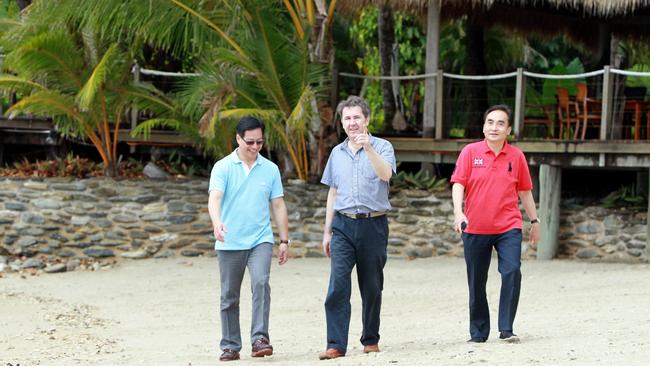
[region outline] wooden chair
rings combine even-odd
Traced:
[[[559,86],[556,90],[557,104],[557,113],[560,127],[559,132],[559,137],[560,139],[564,138],[564,129],[566,124],[567,134],[568,138],[571,138],[571,125],[575,123],[573,138],[577,139],[579,124],[578,114],[579,114],[577,102],[571,100],[567,89]]]
[[[588,127],[600,127],[602,106],[601,101],[588,97],[588,91],[586,83],[578,83],[576,86],[576,101],[578,105],[578,119],[579,117],[578,125],[582,120],[582,126],[581,139],[584,140],[586,135],[586,131]],[[576,130],[576,139],[578,134]]]

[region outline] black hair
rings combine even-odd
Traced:
[[[497,104],[499,105],[494,105],[488,108],[485,112],[483,116],[483,122],[485,123],[486,117],[487,119],[488,114],[494,111],[501,111],[505,113],[507,117],[507,125],[510,126],[511,124],[511,120],[512,112],[509,106],[508,106],[504,104]]]
[[[245,117],[241,118],[237,125],[237,133],[240,137],[244,137],[246,131],[252,130],[260,128],[264,134],[264,124],[258,119],[254,117],[250,116]]]

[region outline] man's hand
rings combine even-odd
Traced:
[[[463,214],[465,213],[456,213],[454,219],[454,229],[457,233],[461,233],[462,232],[464,228],[463,229],[462,223],[468,224],[469,223],[467,217]]]
[[[278,261],[279,265],[282,265],[286,263],[288,259],[288,244],[286,243],[280,243],[279,248],[278,257]]]
[[[227,229],[223,223],[218,223],[213,226],[214,234],[214,235],[217,241],[224,242],[225,238],[225,233],[227,233]]]
[[[531,245],[532,248],[535,249],[541,238],[541,225],[538,223],[534,224],[532,224],[529,230],[529,241]]]
[[[330,243],[332,235],[331,232],[326,232],[328,233],[324,233],[323,238],[322,244],[324,253],[328,258],[331,257],[330,248]]]
[[[361,145],[364,149],[368,149],[370,146],[370,140],[367,128],[368,127],[364,127],[363,132],[355,136],[354,140],[355,144]]]

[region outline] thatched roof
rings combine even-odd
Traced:
[[[650,0],[441,0],[441,20],[456,19],[465,15],[471,14],[475,22],[486,27],[499,25],[517,32],[526,33],[532,32],[548,36],[564,33],[590,47],[594,47],[600,27],[605,23],[611,32],[623,36],[646,37],[650,34]],[[353,13],[368,5],[387,5],[395,10],[426,18],[428,0],[347,0],[339,2],[339,9],[345,13]]]
[[[650,0],[440,0],[443,10],[448,7],[465,9],[466,12],[480,10],[486,11],[498,4],[521,8],[542,8],[569,11],[575,14],[581,14],[587,17],[596,17],[601,18],[614,17],[629,14],[638,10],[650,8]],[[347,0],[339,2],[339,8],[348,11],[372,4],[377,5],[387,5],[394,9],[413,14],[420,14],[426,11],[428,0]]]

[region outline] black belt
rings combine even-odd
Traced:
[[[359,213],[351,214],[338,211],[341,214],[352,219],[364,219],[382,216],[387,214],[385,213],[387,212],[375,212]]]

